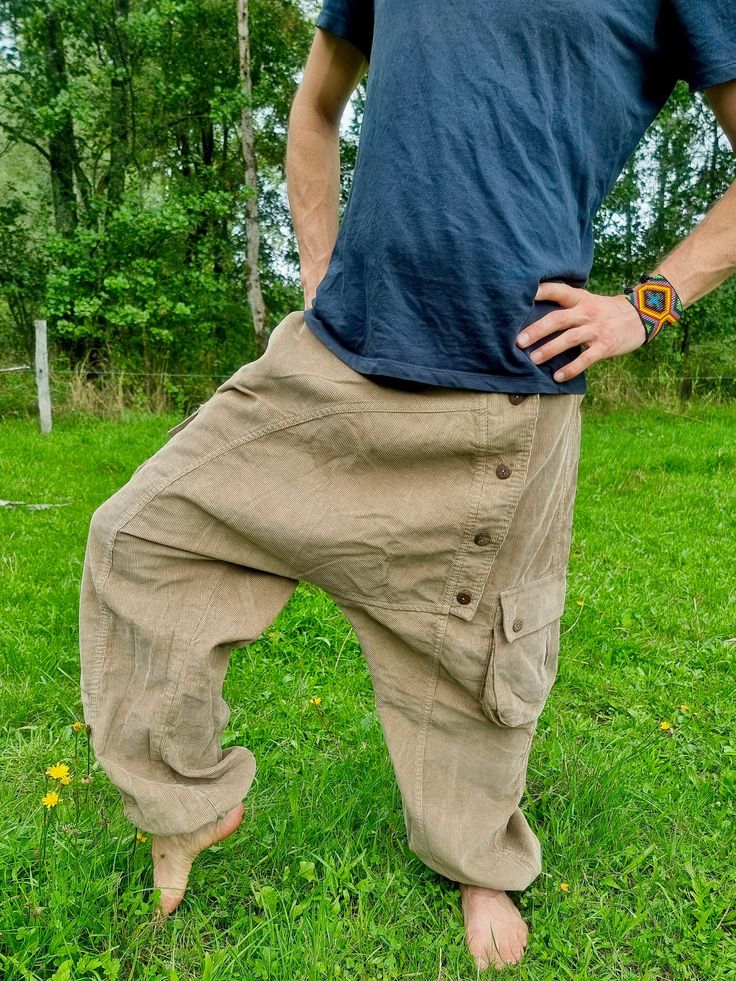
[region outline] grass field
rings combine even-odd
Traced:
[[[224,693],[233,708],[225,742],[249,745],[260,764],[241,830],[198,860],[186,901],[167,923],[152,925],[147,847],[124,820],[115,790],[92,762],[92,783],[80,783],[87,766],[84,734],[70,728],[80,717],[76,621],[79,578],[89,515],[165,440],[170,418],[148,416],[114,421],[62,418],[50,437],[40,437],[31,421],[0,423],[0,499],[65,504],[52,510],[0,509],[1,815],[0,975],[7,981],[106,979],[472,979],[477,974],[464,948],[457,891],[414,858],[405,845],[401,809],[359,647],[340,611],[316,588],[303,583],[276,622],[255,644],[233,655]],[[503,975],[531,979],[736,979],[736,597],[736,406],[692,406],[677,412],[654,407],[586,414],[558,680],[546,705],[531,756],[523,810],[543,843],[544,873],[517,898],[532,931],[522,964]],[[68,763],[75,778],[51,811],[39,802],[52,783],[43,772],[58,760]]]

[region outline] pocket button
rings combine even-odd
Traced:
[[[518,632],[522,629],[523,625],[523,620],[517,617],[513,620],[512,629],[514,632]]]

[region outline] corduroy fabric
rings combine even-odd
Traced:
[[[255,772],[254,756],[244,747],[220,748],[229,713],[221,691],[231,649],[255,641],[282,610],[299,581],[310,581],[326,590],[353,625],[371,673],[385,738],[400,788],[410,847],[429,867],[454,880],[504,889],[524,889],[541,871],[540,843],[519,808],[533,734],[556,676],[579,457],[582,394],[509,394],[378,382],[353,370],[323,345],[308,328],[302,311],[292,311],[274,329],[264,356],[238,370],[92,517],[82,582],[80,632],[83,706],[97,759],[122,794],[126,814],[138,826],[156,835],[190,831],[226,813],[247,794]]]

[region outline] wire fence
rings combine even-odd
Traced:
[[[138,377],[163,378],[191,378],[216,379],[224,377],[227,373],[170,372],[166,371],[151,372],[129,371],[124,369],[114,370],[55,368],[50,368],[48,373],[52,376],[59,375],[69,375],[91,377]],[[677,382],[701,381],[736,382],[736,376],[720,375],[704,375],[678,375]],[[0,368],[0,374],[9,374],[35,371],[32,366],[23,365]]]
[[[182,372],[174,373],[165,371],[155,372],[142,372],[122,370],[67,369],[50,368],[49,375],[79,375],[99,377],[140,377],[163,378],[205,378],[210,379],[223,377],[224,373],[215,374],[211,373]],[[0,374],[6,374],[28,372],[35,370],[30,366],[13,366],[6,368],[0,368]]]

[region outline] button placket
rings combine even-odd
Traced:
[[[474,523],[462,545],[450,610],[453,615],[470,621],[474,616],[496,556],[504,540],[523,489],[537,418],[539,400],[525,396],[515,413],[514,427],[518,426],[518,432],[514,432],[513,449],[504,448],[504,460],[493,450],[489,424],[494,417],[491,408],[492,403],[489,398],[483,429],[483,441],[486,448],[482,478],[474,515]]]

